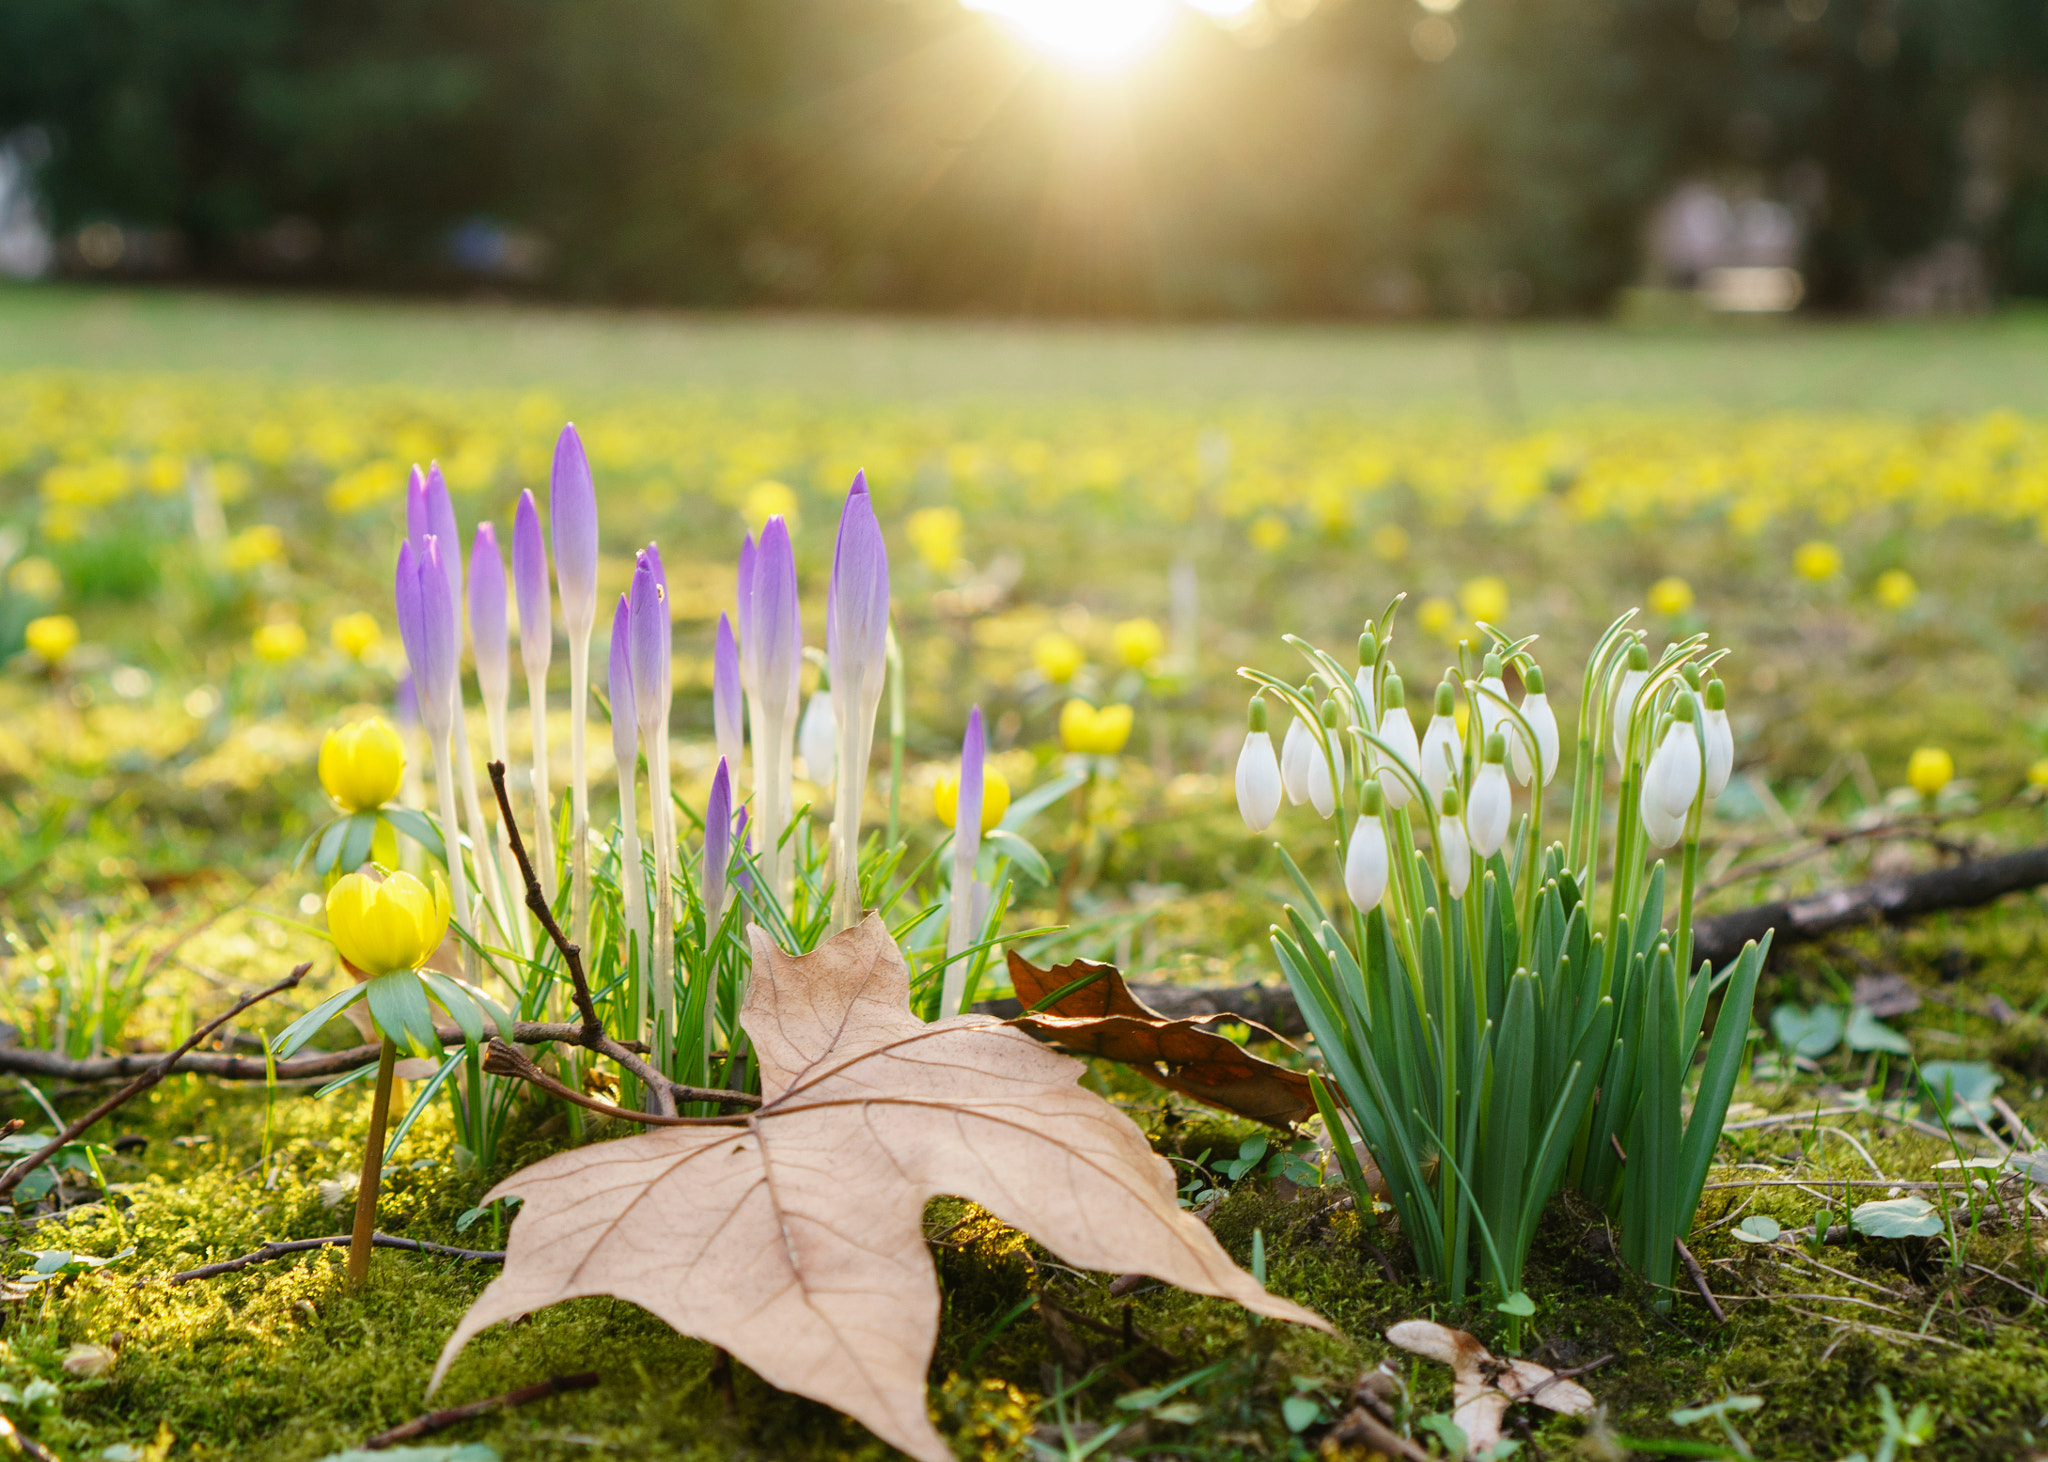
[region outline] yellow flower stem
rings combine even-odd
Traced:
[[[380,1187],[382,1160],[390,1107],[396,1058],[396,1045],[388,1037],[382,1041],[369,1131],[366,1138],[348,1266],[350,1286],[359,1289],[367,1280],[373,1244],[376,1205]]]

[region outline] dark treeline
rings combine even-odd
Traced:
[[[1258,44],[1193,20],[1157,55],[1110,83],[1040,60],[949,0],[9,0],[0,7],[0,134],[29,159],[65,267],[406,289],[451,287],[481,271],[523,292],[596,300],[1080,313],[1324,315],[1429,310],[1598,308],[1643,274],[1650,212],[1684,179],[1783,202],[1801,222],[1809,298],[1829,307],[1869,306],[1914,261],[1963,246],[1993,293],[2048,292],[2048,9],[2037,0],[1471,0],[1440,20],[1408,0],[1279,0]]]

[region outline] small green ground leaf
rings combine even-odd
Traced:
[[[1782,1233],[1781,1225],[1774,1219],[1763,1215],[1754,1215],[1740,1222],[1732,1231],[1732,1236],[1742,1242],[1754,1244],[1766,1244],[1776,1241]]]
[[[1878,1238],[1929,1237],[1940,1234],[1944,1227],[1943,1218],[1926,1199],[1916,1196],[1873,1201],[1858,1206],[1851,1215],[1851,1226],[1855,1231]]]
[[[1841,1042],[1846,1026],[1842,1008],[1829,1005],[1818,1005],[1808,1010],[1795,1005],[1780,1005],[1771,1014],[1771,1028],[1778,1041],[1795,1055],[1813,1060],[1830,1052]]]
[[[1910,1041],[1902,1034],[1885,1025],[1866,1007],[1859,1005],[1853,1009],[1845,1031],[1845,1039],[1850,1049],[1861,1052],[1884,1052],[1908,1056],[1912,1049]]]
[[[1283,1418],[1290,1432],[1299,1433],[1305,1430],[1319,1419],[1322,1409],[1321,1403],[1312,1396],[1295,1395],[1285,1398],[1282,1403]]]

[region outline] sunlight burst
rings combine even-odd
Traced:
[[[1166,37],[1181,8],[1177,0],[963,0],[969,7],[989,14],[1026,43],[1069,63],[1087,69],[1108,70],[1130,63],[1156,46]]]

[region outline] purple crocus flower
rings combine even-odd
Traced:
[[[857,473],[848,495],[839,524],[828,596],[827,653],[833,687],[840,701],[852,706],[865,699],[864,688],[871,679],[879,696],[889,618],[889,574],[886,548],[875,514],[864,473]]]
[[[744,536],[738,559],[736,592],[737,596],[737,626],[739,642],[743,645],[752,637],[753,616],[752,597],[758,550],[753,534],[749,531]],[[747,681],[751,680],[751,663],[742,655],[741,670]]]
[[[558,588],[572,639],[587,635],[595,613],[598,554],[598,520],[594,484],[585,450],[573,424],[568,424],[558,439],[551,479],[551,522]]]
[[[632,790],[637,756],[637,703],[630,651],[630,611],[628,595],[621,594],[612,624],[609,652],[608,683],[612,740],[622,796],[631,815]]]
[[[408,534],[416,543],[431,535],[442,544],[442,569],[448,580],[451,603],[460,606],[464,599],[464,576],[458,548],[460,540],[459,529],[443,475],[437,462],[430,464],[425,474],[415,465],[408,484]]]
[[[551,601],[548,580],[547,553],[535,501],[530,490],[522,492],[515,514],[513,535],[512,574],[520,621],[522,659],[530,679],[544,676],[550,663],[552,642]]]
[[[801,624],[793,550],[785,522],[780,515],[771,515],[763,529],[753,568],[749,610],[743,614],[742,651],[765,719],[779,726],[794,719],[797,708],[802,657]]]
[[[749,825],[749,811],[743,806],[734,817],[733,837],[745,860],[751,860],[753,856],[752,834]],[[755,883],[748,862],[742,862],[732,881],[739,887],[751,895],[755,889]]]
[[[712,780],[705,816],[705,837],[701,880],[708,933],[715,929],[724,911],[733,840],[731,773],[726,759],[721,756]]]
[[[942,987],[941,1017],[959,1013],[964,997],[968,972],[965,960],[954,959],[972,944],[979,924],[975,916],[975,868],[981,837],[986,745],[980,706],[971,708],[963,741],[958,792],[954,822],[953,871],[947,945],[949,959]]]
[[[672,632],[663,585],[658,576],[659,559],[643,551],[632,581],[627,636],[629,662],[636,692],[640,732],[652,762],[657,739],[665,736],[665,704],[671,681]]]
[[[419,706],[412,673],[409,668],[398,682],[394,695],[393,707],[395,720],[401,732],[410,731],[420,726]]]
[[[432,739],[445,743],[453,722],[460,644],[454,606],[436,537],[430,534],[417,544],[410,540],[401,544],[396,577],[396,610],[401,636],[415,681],[422,719]]]
[[[493,525],[487,522],[478,526],[473,543],[468,576],[468,608],[477,679],[486,704],[499,716],[509,693],[509,652],[506,579]]]
[[[713,708],[715,741],[721,760],[736,766],[740,756],[743,739],[744,698],[741,687],[739,650],[729,619],[722,611],[718,623],[713,662]]]

